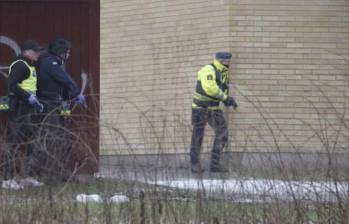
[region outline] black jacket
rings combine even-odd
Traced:
[[[37,86],[38,88],[37,95],[39,99],[60,102],[63,100],[71,99],[75,97],[79,94],[79,89],[76,83],[72,79],[71,77],[61,66],[60,60],[55,56],[51,54],[47,53],[40,56],[39,60],[37,64]]]
[[[24,62],[20,61],[14,64],[11,68],[11,70],[8,77],[8,92],[12,95],[13,95],[19,99],[23,100],[27,100],[29,98],[30,94],[17,85],[19,84],[24,80],[28,78],[30,74],[30,69],[26,66]],[[25,61],[30,65],[34,65],[30,62],[31,61],[20,55],[16,58],[15,58],[11,64],[15,61],[17,60],[21,60]]]

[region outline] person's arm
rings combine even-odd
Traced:
[[[228,70],[223,70],[222,72],[222,76],[226,76],[226,80],[225,81],[222,85],[222,89],[224,93],[228,96],[229,96],[229,92],[230,86],[229,88],[230,84],[229,86],[230,83],[229,78],[229,74]]]
[[[28,67],[21,61],[17,62],[11,66],[10,72],[8,78],[8,86],[9,92],[14,94],[24,100],[26,100],[29,98],[30,94],[21,88],[19,85],[22,81],[28,78],[30,74],[30,71]]]
[[[79,93],[79,89],[77,85],[74,80],[71,79],[70,75],[63,70],[58,64],[57,62],[52,62],[52,65],[50,69],[49,73],[52,77],[55,80],[64,86],[65,90],[66,88],[67,96],[70,98],[75,98]]]

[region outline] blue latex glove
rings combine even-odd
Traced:
[[[30,94],[29,98],[28,99],[29,104],[35,106],[38,112],[42,113],[44,109],[44,108],[43,104],[40,103],[38,99],[34,94]]]
[[[80,94],[76,97],[75,102],[80,105],[85,105],[86,103],[85,97],[81,94]]]
[[[44,111],[44,107],[43,104],[39,103],[37,104],[36,105],[37,112],[42,113]]]
[[[39,103],[38,99],[34,94],[30,94],[30,95],[28,99],[29,104],[31,105],[35,105],[35,104]]]

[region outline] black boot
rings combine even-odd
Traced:
[[[211,172],[218,172],[225,173],[229,172],[229,169],[228,169],[220,164],[212,164],[211,162],[210,171]]]
[[[229,170],[220,164],[220,155],[219,151],[218,153],[213,151],[211,155],[210,171],[213,172],[229,172]]]
[[[202,168],[200,163],[195,163],[197,164],[192,164],[191,167],[191,172],[194,173],[203,173],[204,171],[204,169]]]

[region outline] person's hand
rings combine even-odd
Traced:
[[[230,96],[224,101],[223,100],[224,105],[228,107],[231,106],[232,106],[235,110],[238,106],[234,98]]]
[[[40,103],[36,95],[32,94],[31,93],[28,99],[29,104],[35,106],[35,108],[36,108],[38,112],[42,113],[44,109],[44,107],[42,103]]]
[[[80,94],[76,97],[75,102],[80,105],[85,105],[86,103],[85,97],[81,94]]]
[[[30,105],[34,105],[39,103],[38,99],[34,94],[30,94],[29,99],[28,97],[28,101]]]
[[[44,111],[44,107],[43,104],[38,102],[36,105],[37,112],[42,113]]]

